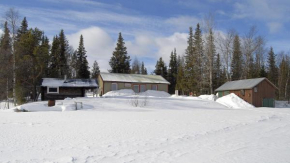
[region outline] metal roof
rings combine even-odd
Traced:
[[[266,78],[256,78],[254,79],[247,79],[243,80],[231,81],[227,82],[215,90],[216,91],[221,91],[236,90],[247,89],[251,89],[258,85],[258,84],[264,80],[266,80],[277,89],[277,87],[273,84]]]
[[[146,83],[163,84],[171,84],[161,76],[159,75],[148,75],[134,74],[130,74],[112,73],[100,73],[101,77],[102,77],[103,81],[120,82],[138,83]]]
[[[67,79],[51,78],[43,78],[42,85],[40,86],[45,87],[82,87],[97,88],[98,86],[98,85],[95,79]]]

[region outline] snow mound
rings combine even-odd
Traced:
[[[275,101],[275,108],[290,108],[290,103],[289,105],[288,101]]]
[[[233,93],[230,94],[217,99],[216,102],[217,102],[230,108],[236,108],[234,109],[241,108],[254,108],[254,106],[248,103]]]
[[[170,97],[171,95],[166,92],[162,91],[148,90],[139,94],[140,96],[144,96],[157,97]]]
[[[135,94],[135,92],[131,89],[122,89],[120,90],[107,92],[107,93],[103,95],[103,97],[107,97],[122,96],[131,96]]]
[[[217,96],[213,94],[209,95],[201,95],[198,97],[205,100],[214,101],[217,99]]]

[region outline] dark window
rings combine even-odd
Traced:
[[[58,93],[59,91],[58,87],[48,87],[47,92],[48,93]]]

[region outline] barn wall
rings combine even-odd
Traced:
[[[123,89],[132,89],[133,91],[133,85],[146,85],[146,90],[150,90],[152,89],[152,85],[157,85],[158,87],[158,91],[163,91],[168,92],[168,85],[166,84],[158,84],[142,83],[128,83],[131,84],[131,87],[125,87],[125,83],[123,82],[104,82],[103,85],[104,94],[112,90],[111,85],[113,83],[117,83],[118,85],[118,90]],[[101,85],[99,85],[100,87],[101,90]]]
[[[60,100],[64,99],[68,97],[72,98],[79,97],[83,97],[84,95],[84,89],[82,88],[78,88],[64,87],[60,87],[59,89],[59,93],[57,94],[48,94],[47,91],[47,87],[42,87],[42,90],[43,96],[42,100]]]
[[[97,78],[98,82],[98,87],[99,85],[98,94],[102,95],[101,94],[103,95],[103,91],[104,83],[100,75],[98,75],[98,80]]]
[[[254,93],[253,99],[254,103],[253,101],[254,106],[258,107],[262,107],[263,101],[263,99],[268,98],[276,99],[275,98],[275,92],[276,90],[274,86],[273,88],[273,84],[272,86],[267,80],[262,81],[257,87],[258,91],[259,92]]]
[[[253,91],[251,89],[247,89],[246,91],[245,89],[245,94],[243,95],[241,94],[241,90],[236,90],[230,91],[230,93],[234,93],[235,94],[247,102],[251,104],[253,104]]]

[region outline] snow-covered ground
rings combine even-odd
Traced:
[[[132,162],[151,163],[179,163],[206,162],[224,163],[241,162],[285,163],[290,161],[290,108],[247,108],[233,109],[214,101],[193,97],[163,97],[157,98],[144,96],[139,98],[129,97],[117,98],[113,96],[104,98],[80,98],[57,101],[55,107],[47,107],[47,102],[38,102],[22,105],[21,108],[32,112],[17,112],[0,111],[0,162],[61,162],[65,163],[74,162],[127,163]],[[142,101],[147,100],[145,107],[134,107],[131,102],[137,100]],[[83,103],[83,109],[72,111],[75,106],[75,101]]]

